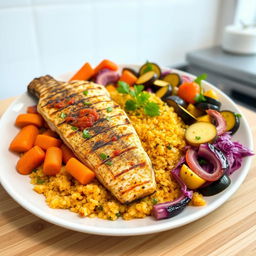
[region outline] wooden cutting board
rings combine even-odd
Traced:
[[[40,219],[19,206],[0,186],[0,256],[9,256],[20,255],[24,256],[33,255],[37,256],[56,255],[60,256],[67,255],[71,256],[76,255],[109,255],[113,256],[118,255],[125,255],[130,256],[134,255],[159,256],[169,255],[182,256],[230,256],[239,255],[243,256],[256,255],[256,159],[254,157],[250,172],[245,181],[236,193],[222,206],[207,216],[197,221],[176,229],[156,234],[130,237],[113,237],[90,235],[68,230],[54,225]],[[256,113],[244,108],[240,107],[250,124],[254,137],[254,145],[256,145]],[[14,98],[0,101],[0,116],[11,102]]]

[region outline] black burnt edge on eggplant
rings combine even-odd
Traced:
[[[203,97],[206,99],[206,103],[208,103],[219,107],[220,109],[221,107],[221,102],[213,98],[206,96]]]
[[[207,186],[199,188],[200,189],[196,190],[204,196],[212,196],[217,194],[221,192],[227,188],[231,183],[231,180],[228,175],[224,174],[219,180],[213,182]]]
[[[184,198],[179,201],[179,202],[172,205],[168,207],[167,206],[168,217],[166,218],[170,218],[175,216],[181,213],[185,208],[191,200],[189,197],[184,197]]]
[[[177,107],[177,105],[181,105],[182,107],[187,108],[187,104],[183,99],[178,96],[174,95],[173,95],[166,97],[164,100],[168,105],[174,107],[175,110]]]
[[[164,101],[165,99],[166,98],[170,96],[171,96],[173,89],[173,87],[172,86],[168,84],[168,85],[159,89],[155,92],[156,96],[160,98]]]
[[[212,109],[218,111],[220,110],[220,107],[216,105],[211,104],[207,102],[197,102],[199,103],[195,103],[195,106],[199,109],[205,111],[209,109]]]

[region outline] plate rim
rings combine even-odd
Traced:
[[[239,188],[247,176],[251,166],[252,158],[248,156],[244,165],[243,170],[239,176],[239,180],[232,186],[230,190],[224,193],[210,205],[208,205],[199,212],[195,212],[175,221],[165,222],[158,221],[160,224],[145,226],[133,227],[126,230],[105,227],[91,226],[87,227],[76,223],[69,222],[64,219],[60,219],[57,217],[39,210],[30,203],[23,199],[21,195],[15,193],[15,189],[3,180],[0,172],[0,180],[2,185],[9,195],[21,206],[33,214],[44,220],[56,225],[72,230],[91,234],[113,236],[121,236],[142,235],[156,233],[176,228],[188,224],[205,216],[217,209],[229,199]],[[28,97],[27,93],[25,92],[12,102],[5,111],[0,120],[0,128],[6,118],[12,107],[19,102],[22,97]],[[211,87],[224,97],[228,98],[229,104],[231,103],[238,113],[243,113],[240,110],[230,97],[210,83],[205,81],[204,83]],[[253,137],[247,120],[243,115],[243,119],[249,140],[248,148],[253,149]],[[189,77],[195,78],[195,76],[189,73],[179,70],[170,68],[160,67],[163,69],[170,70]],[[128,64],[124,64],[127,66],[138,66],[140,65]],[[120,67],[125,66],[121,64],[118,66]]]

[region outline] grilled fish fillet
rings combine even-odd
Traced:
[[[140,140],[135,130],[131,124],[125,112],[111,99],[109,94],[105,87],[91,82],[85,81],[60,82],[47,75],[34,79],[28,86],[28,92],[33,95],[39,98],[38,111],[43,117],[52,130],[58,133],[61,138],[65,143],[74,153],[78,159],[94,171],[98,180],[122,203],[129,203],[135,200],[146,196],[155,192],[156,185],[153,168],[150,159],[142,147]],[[65,121],[67,116],[76,116],[83,109],[95,109],[100,118],[90,127],[86,128],[88,138],[84,138],[81,130],[74,130],[71,124]],[[55,104],[63,101],[70,104],[56,108]],[[107,155],[108,159],[104,159]]]

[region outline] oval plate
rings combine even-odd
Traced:
[[[232,183],[226,190],[216,196],[206,197],[207,205],[203,207],[193,207],[189,206],[180,214],[174,218],[156,221],[153,217],[149,217],[142,219],[137,219],[126,221],[119,219],[116,221],[111,221],[94,218],[82,218],[68,210],[54,209],[49,208],[45,202],[45,197],[33,191],[33,187],[28,176],[19,175],[15,170],[15,166],[18,159],[17,155],[10,152],[8,148],[11,141],[17,133],[19,129],[14,126],[15,119],[18,114],[26,112],[26,106],[33,105],[36,103],[26,92],[14,101],[1,118],[0,125],[1,142],[0,145],[0,167],[1,165],[0,179],[3,186],[11,197],[27,210],[41,218],[54,224],[70,229],[82,232],[101,235],[118,236],[123,236],[149,234],[175,228],[192,222],[208,214],[213,211],[225,202],[239,187],[244,180],[249,170],[251,162],[251,158],[244,159],[242,167],[231,176]],[[253,149],[251,132],[247,122],[243,116],[240,127],[237,133],[233,136],[233,140],[236,140],[248,147],[248,148]],[[207,89],[213,89],[217,92],[222,103],[222,109],[226,109],[241,113],[235,104],[229,97],[209,83],[203,81],[203,87]],[[194,76],[184,72],[176,70],[171,71],[176,72],[183,76],[186,76],[194,79]],[[68,73],[58,78],[61,80],[67,80],[73,73]],[[139,65],[125,65],[127,67],[138,69]],[[169,69],[163,68],[163,72]],[[121,69],[124,65],[120,65]]]

